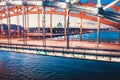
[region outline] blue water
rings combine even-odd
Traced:
[[[120,33],[116,31],[101,31],[100,34],[100,41],[103,42],[119,42],[119,35]],[[85,40],[90,41],[96,41],[97,39],[97,32],[93,32],[95,33],[87,33],[82,35],[82,40],[87,41]],[[76,35],[71,35],[69,36],[70,40],[80,40],[80,35],[78,34]],[[65,36],[61,37],[59,37],[57,38],[63,39],[64,37]]]
[[[0,80],[120,80],[120,63],[113,63],[107,62],[93,61],[77,59],[63,58],[59,57],[43,56],[39,55],[27,54],[16,53],[10,52],[0,51]]]
[[[100,34],[100,40],[103,42],[118,42],[119,40],[119,32],[115,32],[107,31],[101,31]],[[85,34],[84,33],[82,37],[83,39],[84,40],[89,40],[96,41],[97,39],[97,32],[93,32],[95,33]],[[80,37],[80,35],[78,35],[78,40]]]

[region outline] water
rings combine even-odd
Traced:
[[[0,80],[120,80],[120,63],[116,63],[104,62],[97,61],[83,60],[79,59],[63,58],[59,57],[43,56],[39,55],[27,54],[16,53],[10,52],[0,51]]]
[[[100,40],[103,42],[118,42],[119,40],[119,32],[115,31],[101,31],[100,34]],[[82,39],[84,40],[95,41],[97,40],[97,32],[93,32],[95,33],[87,33],[82,35]],[[72,40],[80,40],[80,35],[78,34],[76,35],[70,35],[69,39],[70,38]],[[63,39],[64,37],[65,36],[61,37],[57,37],[60,39]]]

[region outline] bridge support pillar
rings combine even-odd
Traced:
[[[45,29],[45,7],[43,5],[42,10],[42,26],[43,38],[43,45],[45,48],[46,44],[46,40]]]
[[[40,39],[40,18],[39,7],[38,9],[38,17],[37,15],[38,23],[38,39]]]
[[[100,37],[100,17],[97,17],[98,21],[98,25],[97,32],[97,51],[99,49]]]
[[[64,40],[66,40],[66,16],[64,14]]]
[[[70,10],[68,9],[66,9],[66,38],[67,36],[66,40],[67,38],[66,43],[66,47],[69,48],[69,14]]]
[[[3,36],[5,35],[3,35],[4,31],[2,24],[2,15],[1,13],[1,17],[0,24],[1,24],[0,29],[0,34],[1,38]]]
[[[22,15],[23,27],[24,31],[23,29],[23,44],[27,45],[26,36],[26,21],[25,10],[25,6],[22,6]]]
[[[53,33],[52,30],[52,13],[50,13],[50,37],[52,38]],[[52,12],[52,7],[51,10]]]
[[[82,41],[82,18],[80,18],[80,41]]]
[[[28,37],[29,39],[29,34],[28,36],[29,32],[29,14],[27,14],[26,15],[26,42]],[[28,6],[27,8],[27,13],[28,13]]]
[[[17,20],[17,38],[20,38],[20,27],[19,20],[19,16],[20,15],[16,16]],[[18,14],[18,11],[17,12]]]
[[[120,30],[118,30],[118,43],[120,43]]]
[[[8,44],[11,44],[11,32],[10,19],[10,11],[8,10],[8,6],[6,6],[7,19],[8,32]]]

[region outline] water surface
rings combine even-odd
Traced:
[[[120,33],[116,31],[100,31],[100,41],[105,42],[118,42],[119,40],[119,35]],[[97,32],[93,32],[95,33],[87,33],[82,35],[82,40],[84,40],[87,41],[85,40],[90,41],[96,41],[97,39]],[[72,40],[80,40],[80,34],[76,34],[78,35],[71,35],[68,37]],[[63,35],[62,37],[58,37],[55,39],[60,38],[58,39],[63,39],[64,37]]]
[[[0,51],[0,80],[120,80],[120,63],[116,63],[106,62],[97,61],[83,60],[79,59],[63,58],[59,57],[43,56],[39,55],[27,54],[16,53],[10,52]]]

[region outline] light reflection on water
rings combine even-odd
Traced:
[[[23,54],[10,52],[0,51],[0,80],[119,80],[120,78],[119,76],[120,72],[119,67],[120,69],[120,63],[113,63],[107,62],[93,61],[77,59],[64,58],[56,57],[45,56],[29,54]]]

